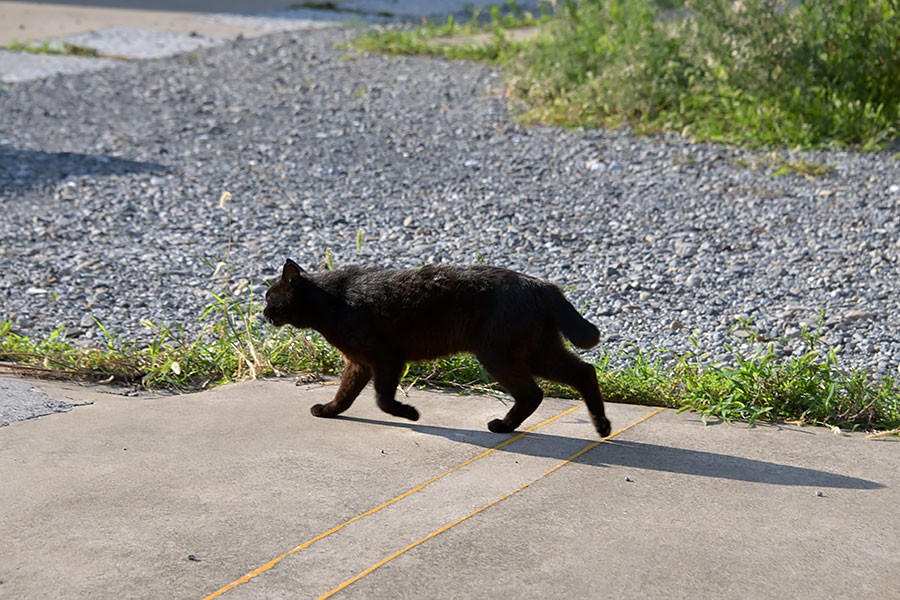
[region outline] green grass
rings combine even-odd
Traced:
[[[298,335],[286,329],[277,330],[259,321],[260,306],[251,298],[242,299],[226,293],[211,295],[212,300],[203,310],[199,321],[204,325],[200,333],[189,336],[181,327],[163,325],[144,319],[143,324],[156,332],[151,341],[142,344],[121,339],[108,333],[102,323],[96,322],[107,336],[97,347],[86,348],[63,336],[60,329],[40,340],[12,333],[9,322],[0,322],[0,360],[16,365],[12,370],[26,375],[70,377],[138,384],[147,389],[161,388],[179,390],[198,389],[251,378],[306,371],[330,374],[339,373],[343,366],[341,355],[313,331]]]
[[[452,21],[441,27],[429,25],[409,31],[374,32],[360,38],[358,48],[393,53],[423,53],[496,62],[505,66],[510,74],[508,92],[526,103],[523,120],[568,126],[603,127],[628,126],[641,133],[676,132],[693,138],[760,147],[816,148],[847,147],[869,150],[884,148],[900,132],[900,14],[896,0],[805,0],[795,7],[769,0],[683,0],[585,0],[561,2],[553,18],[542,20],[542,35],[517,44],[503,43],[503,22],[494,23],[495,42],[479,49],[428,44],[435,37],[460,33]]]
[[[798,357],[780,358],[775,351],[776,342],[761,343],[757,332],[744,323],[740,327],[760,348],[748,356],[733,348],[728,348],[735,360],[735,365],[708,364],[705,356],[690,355],[679,358],[674,371],[682,381],[683,387],[680,391],[681,408],[695,410],[705,419],[712,417],[728,420],[739,419],[752,423],[758,419],[773,420],[793,420],[852,429],[882,427],[892,430],[900,425],[900,388],[892,377],[885,377],[876,382],[866,370],[847,371],[840,366],[838,349],[825,347],[821,341],[823,317],[814,330],[803,329],[801,337],[805,347]]]
[[[4,47],[8,50],[44,54],[52,54],[87,57],[95,58],[99,56],[95,50],[62,42],[58,41],[29,42],[24,44],[18,42],[14,42]]]
[[[798,357],[779,358],[771,344],[749,355],[731,347],[734,365],[717,364],[704,355],[642,350],[634,346],[617,354],[627,366],[612,368],[609,353],[596,366],[600,388],[606,400],[696,411],[705,423],[709,418],[727,421],[793,421],[851,429],[886,430],[900,428],[900,387],[888,376],[876,382],[866,371],[847,372],[840,367],[838,353],[821,346],[819,329],[802,333],[807,350]],[[0,322],[0,361],[14,372],[29,375],[67,377],[133,383],[148,389],[192,390],[252,378],[307,372],[338,374],[344,365],[341,355],[314,332],[271,327],[259,320],[261,309],[246,287],[235,294],[214,294],[201,315],[202,331],[192,336],[177,327],[167,327],[147,321],[143,324],[157,331],[152,341],[142,344],[123,341],[109,334],[99,347],[86,348],[62,336],[60,330],[39,341],[11,332],[10,322]],[[410,365],[403,377],[402,387],[421,385],[449,386],[467,392],[491,392],[500,390],[474,357],[465,354]],[[573,389],[543,381],[542,386],[548,396],[578,398]],[[745,325],[750,341],[758,341],[754,332]]]
[[[742,168],[749,168],[755,170],[760,168],[771,169],[770,176],[777,177],[790,174],[803,176],[808,179],[813,179],[830,175],[836,165],[807,160],[801,157],[788,158],[771,152],[753,160],[742,158],[736,159],[735,166]]]
[[[808,161],[802,158],[795,161],[788,160],[783,158],[776,159],[777,168],[770,176],[775,177],[787,174],[795,174],[810,178],[821,177],[829,174],[835,165],[830,165],[815,161]]]
[[[514,2],[508,2],[505,13],[496,6],[491,8],[485,17],[479,10],[473,11],[471,18],[465,22],[459,22],[451,15],[443,22],[425,21],[421,26],[410,29],[372,29],[355,40],[350,46],[361,51],[376,51],[394,55],[413,54],[440,56],[451,59],[461,59],[505,63],[522,51],[525,43],[508,40],[506,35],[509,30],[536,26],[548,19],[547,15],[535,16],[528,12],[521,11]],[[470,41],[466,39],[481,35],[481,39]]]

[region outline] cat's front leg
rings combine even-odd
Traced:
[[[395,398],[396,391],[400,381],[405,363],[401,361],[393,361],[376,365],[374,373],[374,383],[377,404],[380,409],[389,414],[415,421],[419,420],[419,413],[413,406],[399,402]]]
[[[369,367],[360,363],[347,359],[345,367],[338,390],[333,400],[326,404],[317,404],[311,407],[311,415],[318,417],[334,417],[347,410],[372,377],[372,372]]]

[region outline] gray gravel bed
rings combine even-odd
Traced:
[[[353,34],[349,29],[328,29],[240,40],[165,60],[134,61],[108,70],[7,85],[0,90],[0,319],[12,320],[15,331],[38,336],[60,327],[86,345],[103,339],[93,316],[118,336],[141,340],[153,335],[141,319],[180,324],[191,331],[221,280],[208,265],[230,261],[233,289],[248,280],[259,293],[288,256],[311,268],[321,267],[329,250],[336,266],[362,262],[403,268],[431,262],[491,263],[556,281],[603,333],[603,343],[592,355],[634,344],[643,349],[689,350],[692,330],[702,351],[723,360],[730,327],[750,318],[766,337],[790,339],[778,348],[783,355],[801,352],[800,331],[824,310],[826,343],[841,346],[846,365],[895,374],[900,358],[898,257],[900,253],[900,163],[889,154],[815,153],[803,157],[834,165],[827,177],[772,176],[763,154],[671,137],[639,138],[620,132],[520,126],[506,105],[502,74],[490,66],[417,57],[357,56],[334,46]],[[218,206],[224,190],[234,195],[226,210]]]

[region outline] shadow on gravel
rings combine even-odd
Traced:
[[[0,194],[25,190],[75,177],[121,175],[136,173],[165,173],[170,169],[166,166],[154,163],[134,161],[102,155],[96,155],[65,152],[53,153],[29,150],[18,150],[0,146]]]
[[[716,453],[611,439],[577,458],[574,462],[600,467],[617,466],[759,483],[789,486],[810,486],[832,488],[867,490],[885,488],[883,484],[863,479],[823,471]],[[532,432],[521,440],[497,450],[503,452],[565,460],[587,446],[587,440]],[[406,428],[416,432],[445,438],[486,448],[491,448],[502,442],[505,436],[481,431],[375,420],[355,417],[339,416],[339,419],[384,426]]]

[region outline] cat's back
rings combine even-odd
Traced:
[[[358,354],[367,356],[398,353],[408,360],[426,359],[462,351],[485,350],[485,339],[496,345],[499,340],[528,339],[543,327],[548,317],[545,288],[549,285],[537,279],[497,267],[471,266],[428,265],[417,269],[385,270],[370,268],[349,268],[316,276],[321,285],[329,291],[332,314],[339,315],[337,327],[359,346]],[[348,343],[343,350],[351,349]]]
[[[409,297],[410,301],[436,298],[449,297],[458,302],[469,300],[484,301],[489,297],[510,292],[514,289],[541,286],[541,281],[499,267],[483,266],[427,265],[416,269],[385,271],[386,284],[392,287],[392,294]]]
[[[474,303],[483,306],[500,296],[510,294],[521,295],[526,289],[544,286],[540,280],[498,267],[485,266],[426,265],[420,268],[406,269],[382,269],[375,267],[350,267],[318,274],[321,283],[352,306],[370,306],[391,312],[395,310],[415,310],[434,305],[449,306],[460,308]]]

